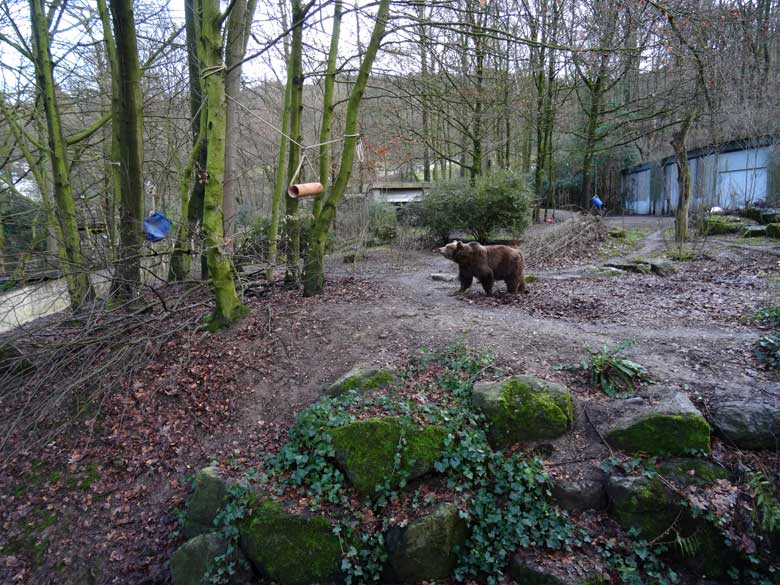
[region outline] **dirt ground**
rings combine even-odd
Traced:
[[[328,259],[328,289],[322,299],[302,299],[299,292],[260,286],[250,291],[251,314],[232,331],[188,341],[187,350],[204,353],[200,360],[171,354],[149,371],[147,385],[135,383],[143,398],[105,405],[105,417],[154,418],[152,428],[133,435],[122,426],[124,434],[50,447],[4,464],[8,475],[0,481],[0,520],[7,536],[0,536],[0,582],[26,583],[158,583],[167,579],[166,560],[177,543],[175,509],[184,499],[186,476],[215,459],[228,471],[262,464],[263,454],[276,449],[297,412],[319,398],[325,385],[356,364],[398,365],[423,348],[439,349],[460,341],[473,348],[493,352],[504,373],[529,373],[569,385],[583,404],[605,398],[591,389],[585,373],[575,367],[587,357],[586,348],[600,349],[630,338],[638,342],[624,353],[647,368],[654,382],[683,389],[705,411],[713,398],[776,380],[778,374],[764,369],[752,358],[751,348],[761,330],[746,318],[762,306],[779,304],[780,288],[773,277],[780,273],[779,245],[749,246],[735,238],[707,241],[698,260],[674,263],[678,272],[665,278],[651,274],[599,275],[594,267],[609,261],[599,255],[553,270],[531,268],[526,272],[537,277],[526,295],[508,296],[500,282],[496,297],[486,297],[477,283],[466,294],[455,294],[458,283],[433,280],[431,274],[457,274],[457,266],[432,251],[385,249],[370,251],[365,260],[345,265],[339,257]],[[661,256],[666,248],[658,218],[609,218],[607,224],[648,231],[636,248],[622,254],[626,258]],[[30,477],[39,459],[52,469],[60,465],[81,478],[90,464],[97,478],[84,490],[69,490],[57,479],[20,491],[18,478]],[[560,463],[575,453],[603,456],[598,440],[584,421],[551,459]],[[194,383],[188,376],[197,368],[215,362],[225,367],[220,375]],[[35,510],[57,499],[57,517],[42,524],[28,522]],[[23,542],[20,533],[43,548],[9,547],[9,542]],[[186,421],[174,424],[164,417],[177,409]],[[209,391],[225,402],[208,405]],[[146,455],[161,448],[165,456]]]

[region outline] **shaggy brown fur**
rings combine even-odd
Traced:
[[[506,283],[507,291],[513,294],[518,292],[527,293],[524,278],[524,260],[521,252],[508,246],[500,245],[483,246],[475,242],[467,244],[455,241],[437,250],[443,255],[459,265],[459,278],[462,292],[469,289],[475,277],[481,283],[487,295],[491,295],[495,280],[502,280]]]

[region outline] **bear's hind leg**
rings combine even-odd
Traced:
[[[518,291],[519,282],[517,277],[510,277],[505,279],[506,287],[508,292],[515,295]]]

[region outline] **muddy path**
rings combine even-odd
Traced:
[[[624,353],[647,367],[655,381],[684,389],[703,400],[732,386],[751,386],[769,377],[751,358],[752,345],[761,331],[744,319],[776,293],[763,275],[776,267],[776,258],[713,244],[704,260],[677,264],[677,273],[667,278],[650,275],[628,274],[618,277],[598,276],[590,266],[534,273],[540,280],[529,285],[529,295],[508,296],[499,282],[497,296],[488,299],[477,283],[464,295],[455,294],[459,283],[432,280],[431,274],[457,275],[457,266],[432,252],[373,251],[366,260],[348,266],[332,258],[329,267],[330,279],[354,278],[374,291],[375,298],[358,303],[331,298],[328,304],[311,305],[306,311],[306,325],[296,324],[295,316],[280,316],[277,333],[285,340],[275,364],[279,371],[267,379],[247,381],[257,386],[246,415],[288,421],[297,409],[318,397],[323,387],[350,367],[363,363],[393,365],[424,348],[442,348],[459,340],[476,349],[493,352],[506,371],[531,373],[563,381],[587,392],[584,375],[573,368],[588,356],[586,348],[600,349],[631,338],[638,342]],[[651,233],[628,258],[656,253],[663,248],[660,229]]]

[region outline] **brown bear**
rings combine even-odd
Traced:
[[[463,292],[469,288],[476,277],[482,285],[487,295],[491,295],[494,282],[501,279],[506,283],[507,291],[513,294],[518,292],[527,293],[524,278],[524,261],[521,251],[505,245],[495,245],[483,246],[475,242],[464,244],[459,241],[454,241],[438,249],[439,253],[458,264],[461,287],[460,292]]]

